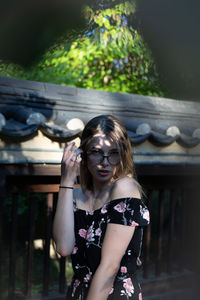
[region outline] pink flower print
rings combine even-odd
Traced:
[[[149,211],[147,210],[145,210],[143,214],[143,218],[147,220],[148,223],[150,220]]]
[[[140,212],[142,217],[147,220],[148,223],[150,220],[149,212],[147,208],[143,208],[140,204]]]
[[[113,287],[112,287],[109,293],[109,295],[113,293],[114,289]]]
[[[86,238],[87,231],[84,229],[80,229],[79,231],[79,235],[84,238]]]
[[[73,285],[72,297],[74,297],[77,286],[81,283],[80,282],[78,279],[76,279]]]
[[[74,247],[72,253],[72,254],[76,254],[78,249],[77,247]]]
[[[138,297],[139,295],[139,298],[137,299],[142,300],[142,293],[139,293]]]
[[[142,264],[142,262],[138,256],[136,260],[136,264],[139,268]]]
[[[86,211],[86,215],[93,215],[94,213],[94,211]]]
[[[132,283],[131,278],[126,278],[128,279],[124,279],[123,282],[124,282],[123,287],[125,288],[126,292],[128,295],[129,296],[133,296],[131,294],[135,293],[134,292],[134,287]]]
[[[114,205],[114,209],[121,213],[124,213],[126,210],[126,204],[123,202],[121,202],[115,206]]]
[[[87,274],[86,275],[84,278],[84,282],[89,282],[91,279],[91,273]]]
[[[134,221],[132,221],[131,226],[139,226],[139,224]]]
[[[105,203],[104,205],[101,209],[101,213],[105,214],[107,212],[106,205]]]
[[[93,239],[94,236],[93,229],[93,224],[92,224],[87,231],[86,236],[87,241],[94,241],[94,237]]]
[[[95,235],[100,236],[102,232],[100,228],[99,228],[95,230]]]
[[[122,273],[127,273],[127,268],[125,266],[121,266],[121,270],[120,268],[121,272]]]

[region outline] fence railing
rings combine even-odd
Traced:
[[[9,203],[9,207],[4,205],[4,211],[9,209],[9,217],[4,213],[3,222],[3,235],[2,239],[5,243],[2,247],[3,262],[8,264],[8,270],[5,265],[0,278],[4,285],[0,287],[3,290],[1,299],[7,299],[12,300],[16,298],[29,299],[39,293],[45,298],[51,295],[51,299],[64,299],[67,285],[66,268],[66,258],[60,257],[55,258],[57,265],[57,279],[53,284],[51,278],[52,274],[50,268],[52,259],[50,253],[52,246],[52,224],[57,200],[58,184],[33,184],[22,182],[16,186],[14,183],[7,185],[7,195],[5,199]],[[146,185],[145,189],[146,197],[144,200],[150,211],[151,219],[151,224],[146,228],[144,233],[142,257],[143,263],[142,271],[140,271],[141,280],[148,283],[148,279],[159,279],[161,275],[166,279],[173,275],[177,278],[183,276],[190,267],[184,264],[186,251],[190,248],[192,241],[192,236],[189,240],[190,246],[188,244],[188,237],[196,225],[195,221],[193,220],[194,212],[191,207],[198,199],[196,194],[197,190],[192,189],[191,186],[172,186],[164,184],[161,186],[151,184],[150,186]],[[34,258],[35,252],[35,240],[39,238],[42,242],[42,247],[41,252],[43,258],[37,263],[42,265],[40,277],[41,281],[40,291],[35,293],[33,282],[35,280],[33,275],[37,264]],[[24,213],[19,209],[24,210],[21,204],[22,194],[29,192],[23,199],[26,199],[26,209]],[[22,269],[25,284],[21,284],[20,280],[18,277],[19,268]],[[17,265],[19,252],[22,252],[23,260],[21,266]],[[23,249],[17,249],[22,244],[24,245]],[[40,199],[38,200],[38,195],[42,195]],[[37,208],[40,201],[41,207]],[[22,231],[27,232],[25,236]],[[5,228],[5,226],[10,226],[10,228]]]

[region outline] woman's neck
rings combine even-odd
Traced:
[[[93,187],[92,194],[94,198],[100,198],[106,194],[104,193],[110,192],[111,189],[113,185],[113,182],[109,181],[111,182],[98,183],[100,182],[93,182]]]

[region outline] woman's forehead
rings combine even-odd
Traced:
[[[98,135],[94,135],[90,143],[89,147],[97,147],[101,148],[106,147],[110,148],[117,147],[117,145],[115,141],[114,141],[110,138],[103,134],[96,134]]]

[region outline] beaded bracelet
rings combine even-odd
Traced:
[[[60,186],[59,188],[74,189],[74,187],[66,186]]]

